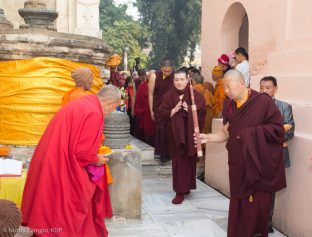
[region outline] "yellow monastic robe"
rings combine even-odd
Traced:
[[[193,89],[200,93],[204,98],[206,103],[207,110],[205,118],[205,122],[204,127],[202,132],[207,133],[211,133],[212,127],[212,120],[214,116],[213,113],[213,109],[214,101],[212,93],[202,84],[195,84],[193,87]]]
[[[218,79],[215,87],[214,100],[215,103],[213,107],[214,116],[217,117],[221,117],[221,115],[223,107],[224,99],[225,101],[226,97],[225,91],[223,85],[223,79]]]
[[[62,106],[63,106],[71,101],[75,100],[86,95],[88,95],[88,92],[83,89],[79,87],[75,87],[75,88],[71,90],[66,92],[63,96],[62,101]]]

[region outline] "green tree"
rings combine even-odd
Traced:
[[[143,66],[145,66],[147,61],[147,55],[143,52],[142,48],[146,47],[146,43],[148,39],[148,31],[137,22],[133,21],[120,20],[114,22],[113,26],[108,28],[105,34],[105,39],[107,43],[108,41],[109,46],[113,48],[115,53],[122,54],[125,46],[129,46],[128,59],[129,66],[134,65],[134,57],[140,57]]]
[[[121,55],[125,46],[129,47],[128,58],[128,65],[130,66],[134,65],[134,58],[140,57],[142,65],[145,66],[147,61],[147,55],[143,53],[143,49],[147,47],[150,34],[146,27],[138,21],[135,20],[130,16],[126,14],[127,6],[125,4],[117,6],[114,5],[113,0],[100,0],[100,27],[103,32],[103,38],[108,45],[112,48],[113,53],[117,53]]]
[[[164,57],[169,57],[173,59],[177,65],[181,64],[184,60],[184,56],[189,56],[192,61],[194,58],[194,53],[196,46],[199,42],[200,38],[201,1],[202,0],[137,0],[136,6],[138,7],[141,16],[144,24],[150,28],[152,34],[151,39],[152,49],[150,63],[153,66],[158,66],[161,61]]]
[[[103,32],[107,31],[109,27],[112,27],[115,21],[124,20],[129,21],[134,20],[126,13],[127,7],[127,5],[123,4],[116,6],[114,5],[113,0],[100,0],[100,4],[99,8],[100,14],[100,26],[103,31]]]

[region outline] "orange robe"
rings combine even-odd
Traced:
[[[83,89],[79,87],[75,87],[75,88],[71,90],[66,92],[63,97],[62,100],[62,106],[63,106],[71,101],[75,100],[82,97],[83,96],[88,95],[88,92]]]
[[[212,93],[202,84],[195,84],[193,87],[193,89],[200,93],[204,98],[205,100],[207,111],[206,113],[204,126],[202,132],[207,133],[211,133],[212,127],[212,120],[214,116],[213,111],[214,99]]]
[[[208,82],[203,82],[203,86],[210,91],[212,95],[215,93],[215,89],[212,83]]]
[[[225,101],[226,97],[225,91],[223,87],[223,79],[218,79],[215,87],[214,100],[215,103],[213,107],[213,112],[215,117],[221,117],[221,113],[223,108],[224,99]]]
[[[86,95],[89,95],[89,93],[83,89],[79,87],[75,87],[75,88],[71,90],[66,92],[63,97],[62,100],[62,107],[71,101],[75,100],[82,97]],[[108,164],[105,165],[106,169],[107,179],[107,183],[110,184],[113,182],[112,176],[109,168]],[[102,136],[102,143],[104,139]]]

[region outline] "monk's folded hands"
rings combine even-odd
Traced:
[[[182,101],[180,100],[175,107],[171,110],[171,114],[170,117],[171,117],[176,113],[182,108]]]
[[[182,105],[183,105],[183,109],[186,111],[188,111],[188,104],[184,101]]]

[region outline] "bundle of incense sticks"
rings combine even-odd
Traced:
[[[201,143],[199,135],[200,134],[198,121],[197,110],[196,103],[195,105],[194,93],[191,81],[190,82],[190,89],[191,99],[192,105],[191,105],[193,121],[194,126],[194,130],[196,138],[197,155],[198,157],[202,157],[203,155]]]

